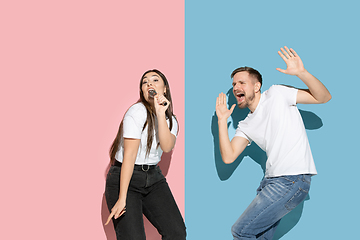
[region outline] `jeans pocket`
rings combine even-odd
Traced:
[[[165,178],[161,171],[159,167],[157,166],[155,169],[148,172],[148,177],[147,186],[150,186],[155,184],[161,181],[162,180],[166,179]]]
[[[115,166],[111,166],[108,172],[106,177],[106,181],[108,184],[112,184],[115,183],[115,184],[119,181],[120,173],[120,168]]]
[[[286,209],[290,211],[292,210],[303,201],[304,201],[306,197],[308,194],[308,190],[303,189],[299,187],[299,188],[295,193],[289,200],[285,205]]]
[[[298,181],[299,178],[298,175],[286,175],[278,177],[294,184],[297,180]]]

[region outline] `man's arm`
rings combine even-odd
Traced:
[[[235,161],[236,158],[241,154],[248,144],[249,142],[248,140],[242,137],[234,137],[230,142],[228,133],[227,122],[228,117],[231,115],[236,105],[234,103],[229,111],[226,105],[226,96],[224,93],[220,93],[216,103],[216,112],[218,119],[219,134],[219,138],[220,152],[224,163],[229,164]]]
[[[331,95],[325,86],[315,77],[306,70],[301,59],[295,51],[291,48],[286,47],[279,49],[282,50],[277,52],[287,65],[287,69],[285,70],[278,68],[276,69],[283,73],[296,76],[300,78],[306,85],[309,89],[299,89],[297,96],[297,103],[308,104],[315,104],[326,103],[331,99]]]

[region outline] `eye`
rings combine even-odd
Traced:
[[[142,84],[146,84],[147,82],[145,79],[142,83]]]
[[[154,79],[154,82],[160,81],[158,79]]]

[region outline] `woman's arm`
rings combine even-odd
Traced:
[[[164,96],[160,95],[155,97],[154,100],[155,107],[158,124],[158,134],[159,138],[160,146],[164,153],[165,152],[170,152],[173,148],[175,144],[176,140],[176,137],[171,133],[167,123],[166,118],[165,112],[166,110],[169,106],[169,102]],[[167,102],[167,103],[166,107],[159,103],[165,103],[163,102]]]
[[[121,216],[125,212],[126,200],[128,188],[133,172],[134,166],[140,143],[140,139],[134,139],[124,138],[124,156],[121,168],[120,181],[120,191],[118,200],[112,209],[110,214],[105,225],[109,223],[112,217],[116,219]]]

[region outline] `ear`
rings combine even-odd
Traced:
[[[259,92],[261,87],[261,86],[260,82],[256,82],[255,85],[255,92]]]

